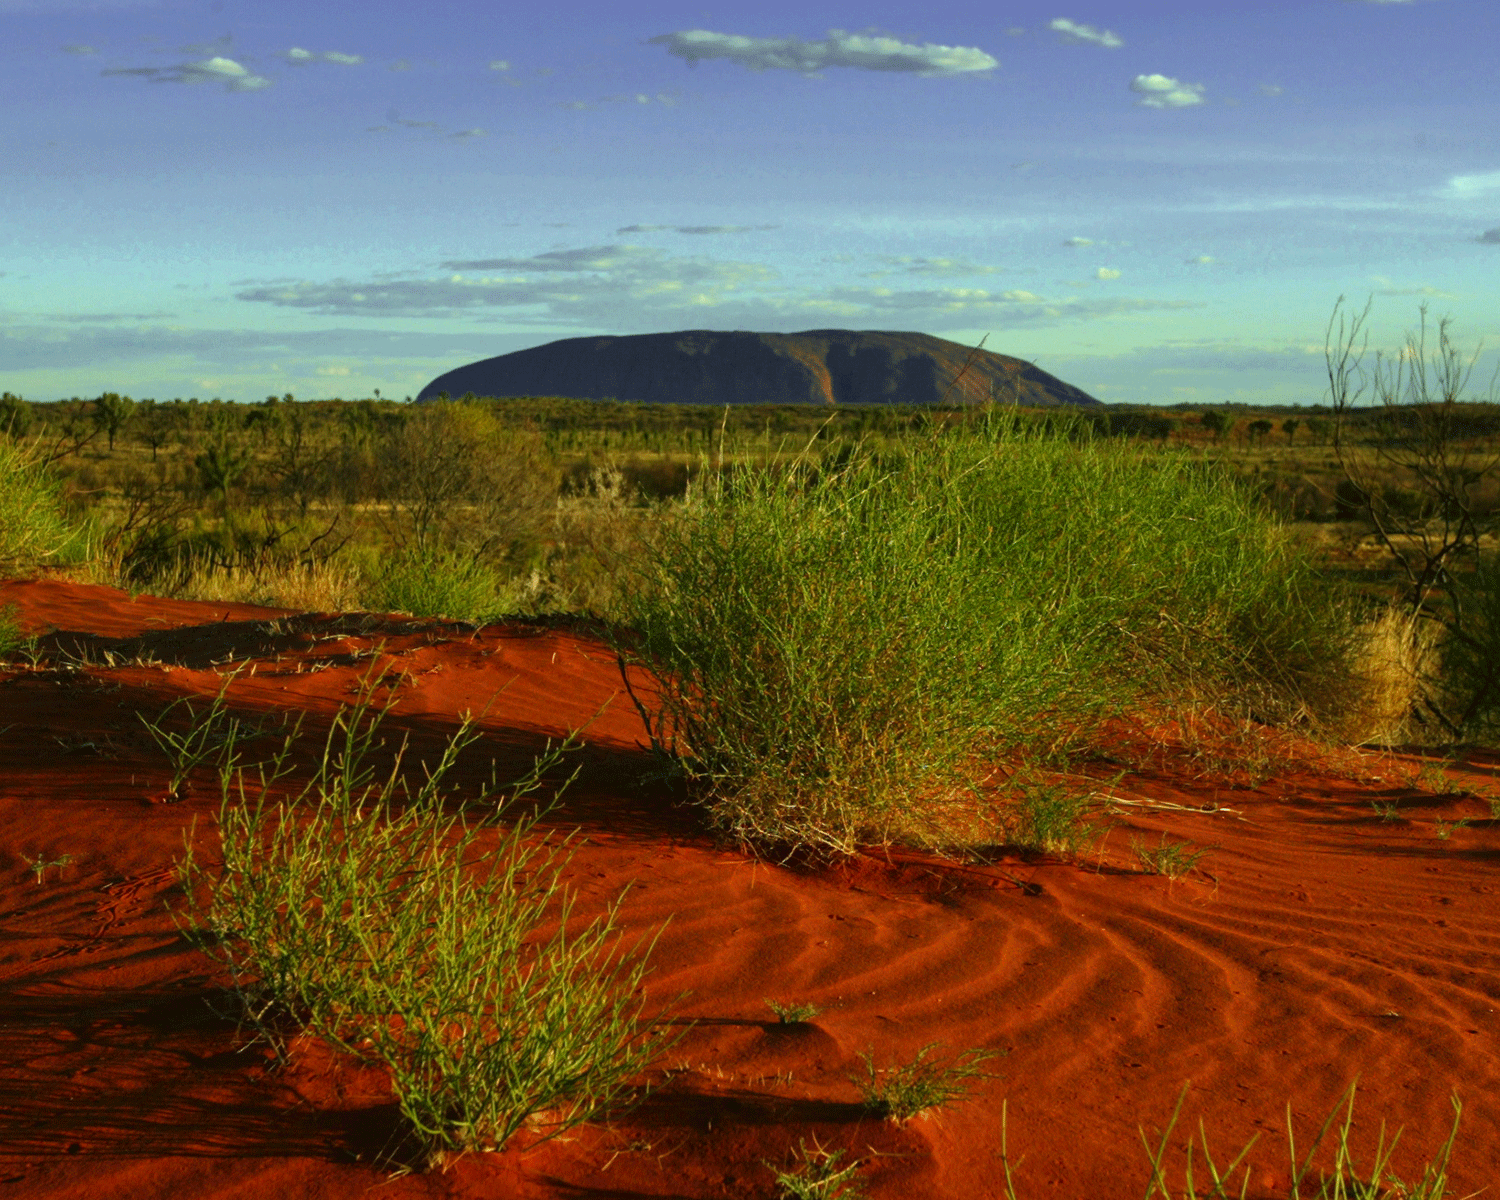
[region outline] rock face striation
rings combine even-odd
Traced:
[[[682,404],[915,404],[1000,402],[1030,406],[1099,404],[1096,399],[1025,361],[919,333],[818,330],[789,334],[697,330],[656,334],[570,338],[472,363],[441,375],[421,390],[418,401],[472,394],[484,397],[548,396]]]

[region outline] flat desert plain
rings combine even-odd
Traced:
[[[1393,1169],[1413,1176],[1447,1137],[1455,1091],[1463,1104],[1450,1196],[1492,1185],[1500,1158],[1500,833],[1478,793],[1500,784],[1500,755],[1472,751],[1439,775],[1408,754],[1315,754],[1254,784],[1208,771],[1202,756],[1162,754],[1130,771],[1098,762],[1099,789],[1117,798],[1103,843],[1073,862],[1010,853],[968,863],[890,848],[824,868],[777,865],[717,845],[651,770],[644,730],[609,649],[578,626],[459,626],[387,616],[314,614],[137,597],[100,587],[37,579],[0,585],[45,654],[0,673],[0,1191],[15,1198],[562,1197],[770,1197],[801,1141],[847,1152],[872,1197],[1003,1197],[1002,1104],[1016,1197],[1140,1197],[1150,1174],[1138,1130],[1160,1128],[1187,1087],[1165,1171],[1180,1195],[1185,1142],[1200,1124],[1221,1163],[1258,1133],[1249,1155],[1249,1196],[1285,1196],[1289,1169],[1283,1131],[1289,1102],[1300,1146],[1357,1077],[1353,1148],[1361,1163],[1373,1152],[1382,1121],[1404,1128]],[[548,742],[586,725],[578,777],[546,820],[551,829],[580,831],[566,878],[586,919],[626,891],[619,918],[627,936],[660,928],[647,1010],[669,1009],[683,1037],[655,1067],[640,1105],[537,1145],[523,1132],[505,1150],[395,1177],[381,1157],[396,1122],[385,1080],[297,1044],[285,1069],[222,1014],[224,974],[179,935],[171,913],[184,901],[174,869],[188,835],[213,860],[219,787],[206,769],[182,798],[167,797],[170,766],[142,724],[180,697],[212,698],[230,673],[227,705],[248,720],[305,712],[309,748],[367,676],[397,690],[385,733],[434,756],[467,712],[480,713],[481,740],[464,753],[465,778],[519,775]],[[869,1051],[878,1065],[908,1061],[927,1045],[995,1052],[965,1100],[899,1126],[868,1115],[851,1080]],[[1130,844],[1165,837],[1212,849],[1195,872],[1176,881],[1142,870]],[[810,1024],[778,1026],[766,998],[821,1006]],[[38,874],[27,863],[69,859]]]

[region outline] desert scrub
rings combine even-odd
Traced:
[[[499,576],[489,565],[470,556],[451,551],[429,550],[412,550],[393,555],[385,561],[368,582],[366,595],[371,608],[378,611],[402,612],[421,617],[439,617],[483,623],[499,614],[505,608]]]
[[[651,718],[654,744],[681,765],[718,830],[747,843],[846,852],[859,842],[904,838],[952,844],[944,808],[961,801],[979,755],[1002,748],[1047,749],[1060,726],[1076,727],[1145,696],[1209,702],[1271,721],[1331,715],[1345,689],[1350,624],[1325,592],[1308,558],[1254,500],[1222,475],[1180,460],[996,421],[978,430],[920,435],[882,456],[855,447],[825,459],[712,475],[656,538],[622,606],[620,651],[655,675],[660,704]]]
[[[22,446],[0,437],[0,574],[27,569],[72,549],[81,549],[81,536],[64,514],[58,481]]]
[[[435,765],[423,764],[420,783],[407,787],[400,750],[384,775],[372,765],[382,714],[363,702],[338,714],[306,785],[282,788],[294,771],[291,733],[278,754],[254,771],[226,772],[218,822],[224,865],[212,869],[190,847],[179,868],[189,900],[181,922],[189,941],[226,967],[246,1017],[280,1049],[287,1031],[306,1030],[337,1049],[387,1072],[398,1111],[429,1164],[454,1153],[500,1147],[523,1126],[549,1138],[626,1099],[630,1080],[655,1059],[668,1034],[642,1016],[650,936],[626,946],[616,929],[618,901],[594,921],[580,925],[561,879],[570,845],[539,840],[535,814],[500,820],[558,759],[555,751],[505,797],[486,791],[462,804],[443,789],[459,753],[476,735],[466,724]]]

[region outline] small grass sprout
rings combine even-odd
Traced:
[[[766,998],[765,1003],[777,1017],[780,1024],[787,1025],[801,1024],[810,1021],[823,1011],[821,1007],[809,1002],[795,1003]]]
[[[1400,819],[1399,807],[1395,801],[1387,800],[1372,799],[1370,803],[1373,810],[1380,818],[1382,822],[1391,822]]]
[[[40,854],[34,858],[22,856],[28,867],[33,873],[35,877],[35,883],[39,886],[44,880],[46,871],[51,868],[58,868],[60,873],[61,868],[71,864],[75,861],[72,855],[66,854],[50,859]]]
[[[1304,1155],[1298,1154],[1290,1103],[1286,1111],[1286,1146],[1290,1167],[1289,1200],[1444,1200],[1448,1195],[1448,1166],[1456,1139],[1463,1107],[1456,1094],[1451,1099],[1455,1120],[1436,1156],[1423,1166],[1420,1179],[1405,1182],[1391,1170],[1391,1161],[1402,1131],[1398,1129],[1387,1141],[1386,1122],[1381,1122],[1373,1157],[1364,1171],[1358,1168],[1349,1145],[1357,1080],[1352,1083],[1323,1122]],[[1155,1146],[1143,1127],[1139,1131],[1150,1169],[1144,1200],[1243,1200],[1249,1193],[1251,1167],[1244,1162],[1261,1135],[1255,1135],[1222,1167],[1214,1158],[1202,1120],[1187,1143],[1185,1171],[1181,1192],[1172,1190],[1165,1167],[1172,1133],[1178,1123],[1191,1083],[1185,1084],[1164,1130],[1158,1135]],[[1335,1135],[1331,1168],[1314,1170],[1314,1159],[1332,1131]],[[1233,1190],[1236,1173],[1241,1173],[1238,1190]]]
[[[226,691],[238,672],[230,674],[205,711],[199,712],[188,697],[179,698],[162,710],[154,721],[139,713],[139,718],[157,745],[166,755],[172,766],[172,774],[166,797],[174,802],[183,799],[190,786],[190,777],[200,766],[215,759],[222,773],[232,772],[238,759],[238,743],[245,737],[242,723],[226,711]],[[185,731],[177,732],[167,726],[181,712],[189,722]]]
[[[826,1149],[815,1140],[811,1149],[801,1139],[795,1156],[799,1161],[792,1169],[784,1171],[768,1162],[764,1164],[774,1173],[780,1200],[861,1200],[866,1194],[864,1188],[854,1177],[862,1163],[857,1158],[841,1168],[838,1164],[846,1152]]]
[[[883,1068],[875,1067],[873,1049],[861,1054],[866,1070],[865,1077],[850,1077],[860,1092],[863,1105],[870,1112],[897,1124],[955,1103],[966,1094],[970,1081],[989,1077],[981,1069],[981,1064],[997,1056],[997,1052],[971,1048],[946,1061],[937,1061],[929,1056],[942,1044],[934,1042],[923,1047],[911,1062]]]
[[[1162,875],[1174,881],[1189,875],[1209,853],[1207,848],[1190,849],[1190,843],[1180,842],[1168,842],[1164,833],[1156,846],[1149,845],[1143,839],[1132,838],[1131,849],[1144,870],[1151,874]]]
[[[1438,818],[1435,823],[1437,837],[1442,840],[1448,840],[1455,830],[1467,828],[1469,823],[1467,818],[1459,818],[1451,822],[1446,822]]]

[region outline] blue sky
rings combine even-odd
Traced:
[[[1493,0],[1267,0],[1261,3],[756,3],[351,4],[232,0],[0,0],[0,387],[39,401],[111,390],[154,397],[407,396],[452,366],[559,338],[699,328],[783,331],[834,327],[922,331],[1023,357],[1110,402],[1316,403],[1323,393],[1323,331],[1336,298],[1373,299],[1373,345],[1396,347],[1425,300],[1465,345],[1500,346],[1500,5]]]

